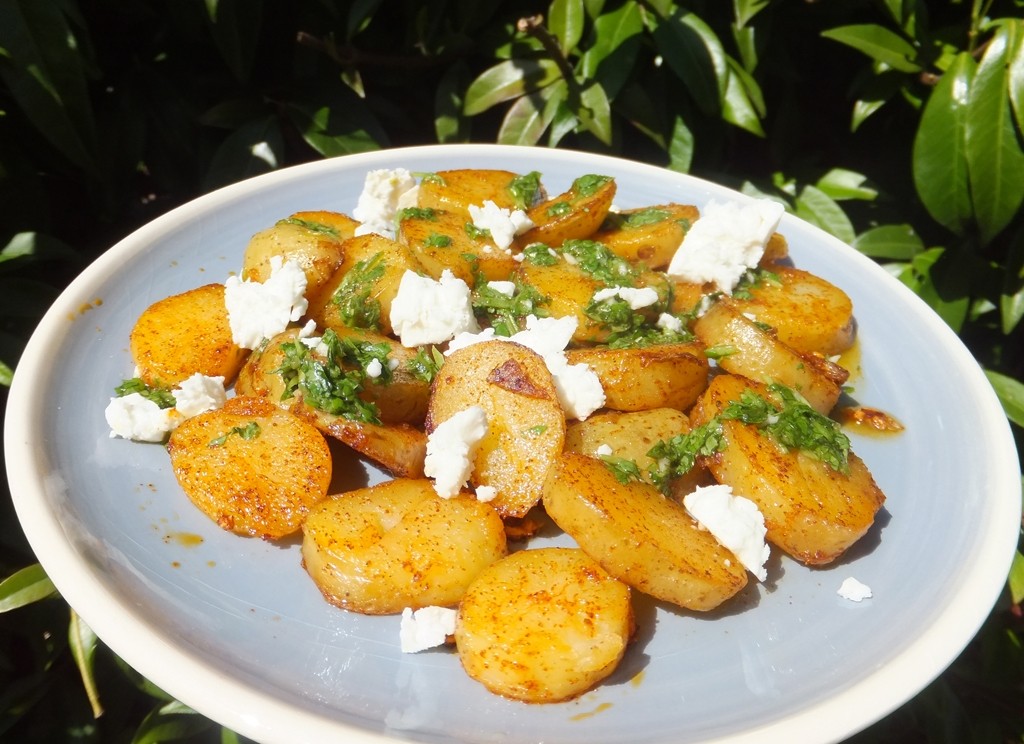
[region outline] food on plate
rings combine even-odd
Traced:
[[[168,441],[172,467],[188,498],[225,530],[275,540],[302,531],[301,563],[327,601],[350,612],[402,615],[401,651],[415,654],[453,637],[468,674],[496,693],[532,703],[572,699],[609,676],[624,656],[635,627],[630,592],[641,592],[684,612],[710,612],[771,573],[775,548],[810,567],[834,561],[870,529],[885,498],[833,416],[850,373],[834,360],[856,342],[852,302],[839,287],[790,263],[785,238],[776,231],[784,209],[768,199],[616,208],[617,182],[600,174],[583,174],[552,198],[539,172],[461,169],[419,174],[396,169],[370,172],[352,212],[298,211],[254,235],[246,247],[241,275],[156,302],[138,320],[130,342],[137,377],[122,384],[107,413],[115,437]],[[391,474],[391,480],[353,490],[331,490],[332,452],[344,446]],[[553,533],[571,546],[546,544]],[[224,380],[235,395],[224,403]]]
[[[473,581],[459,605],[454,636],[460,660],[469,675],[497,694],[531,703],[552,702],[575,698],[612,673],[624,654],[635,627],[629,587],[607,573],[581,549],[550,547],[516,552],[484,569]]]

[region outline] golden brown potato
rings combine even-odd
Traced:
[[[507,280],[518,265],[510,250],[500,250],[488,239],[471,237],[466,226],[472,222],[466,213],[451,211],[435,211],[426,215],[413,216],[400,220],[398,239],[410,247],[428,275],[438,279],[446,268],[471,287],[475,286],[477,271],[488,280]]]
[[[314,504],[326,496],[332,473],[331,455],[323,437],[315,428],[276,406],[266,398],[234,397],[221,408],[187,419],[171,433],[167,447],[174,472],[179,484],[195,505],[222,528],[239,534],[277,539],[296,532]]]
[[[579,343],[592,342],[599,343],[607,340],[609,331],[583,312],[593,298],[595,292],[605,286],[576,266],[562,260],[552,265],[538,265],[526,260],[522,263],[517,273],[520,282],[534,287],[540,295],[548,298],[543,308],[551,318],[576,317],[578,326],[572,339]]]
[[[613,349],[605,346],[567,350],[567,358],[571,364],[586,363],[598,376],[605,391],[607,408],[620,411],[639,411],[654,408],[673,408],[684,410],[689,408],[706,387],[709,365],[701,344],[666,344],[635,348]]]
[[[303,523],[302,559],[305,568],[328,601],[339,607],[366,614],[400,613],[405,607],[450,606],[457,604],[474,578],[489,565],[506,555],[506,539],[501,519],[493,509],[467,494],[444,500],[436,495],[429,480],[398,479],[332,497],[320,502]]]
[[[745,292],[743,298],[734,297],[733,302],[738,310],[773,328],[778,339],[799,352],[833,356],[850,348],[855,338],[852,303],[846,293],[831,283],[808,272],[790,267],[780,266],[770,269],[775,278],[764,278]]]
[[[654,486],[644,482],[621,483],[604,463],[593,458],[566,452],[559,460],[544,491],[543,504],[553,520],[612,575],[636,589],[657,598],[691,610],[703,611],[713,609],[742,589],[747,583],[746,571],[737,559],[708,532],[699,527],[680,504],[663,496]]]
[[[569,548],[544,548],[519,551],[489,566],[472,582],[459,607],[455,635],[460,660],[467,673],[494,693],[517,700],[535,703],[559,702],[578,696],[615,671],[634,629],[629,587],[613,578],[580,550]]]
[[[322,328],[354,325],[389,334],[393,331],[389,319],[391,304],[397,294],[402,277],[408,269],[421,274],[426,273],[423,267],[407,246],[377,234],[369,234],[351,238],[343,243],[344,259],[341,265],[326,283],[316,302],[311,301],[306,314]],[[378,325],[366,325],[367,310],[372,309]]]
[[[497,497],[489,503],[503,516],[522,517],[540,500],[545,478],[563,447],[565,420],[552,377],[542,357],[521,345],[505,341],[490,341],[469,346],[454,352],[448,357],[434,381],[425,427],[428,433],[454,415],[472,406],[480,406],[487,415],[488,431],[476,449],[470,483],[475,487],[486,485],[497,489]]]
[[[597,175],[585,175],[575,180],[568,191],[527,209],[527,214],[535,226],[515,239],[514,247],[520,249],[533,243],[543,243],[557,248],[567,240],[589,238],[599,229],[610,209],[616,190],[616,184],[613,178]]]
[[[223,376],[226,384],[231,384],[249,353],[233,342],[224,299],[224,284],[208,284],[155,302],[140,315],[130,334],[130,353],[141,378],[149,385],[173,386],[198,372],[208,376]]]
[[[306,299],[311,304],[322,304],[321,293],[325,285],[342,263],[344,256],[342,242],[353,235],[358,222],[344,214],[326,211],[305,211],[295,213],[253,236],[248,243],[243,259],[242,278],[250,281],[265,282],[271,275],[270,258],[280,256],[284,261],[295,260],[304,271],[307,280]]]
[[[745,316],[733,300],[724,297],[716,302],[694,323],[693,331],[709,350],[718,350],[717,364],[729,373],[766,383],[776,382],[797,391],[819,412],[826,414],[836,405],[848,376],[847,371],[826,359],[812,354],[800,353],[776,338],[773,332],[759,326],[757,322]]]
[[[604,244],[616,254],[634,263],[642,263],[651,269],[662,269],[667,266],[678,249],[689,227],[700,216],[696,206],[670,203],[661,205],[609,213],[599,231],[593,235],[593,239]]]
[[[853,453],[849,453],[849,473],[842,473],[799,449],[786,451],[755,426],[736,420],[722,420],[724,443],[722,450],[705,461],[717,481],[732,486],[734,492],[755,502],[765,517],[768,540],[793,557],[810,565],[826,564],[838,557],[869,530],[885,498],[862,461]],[[708,389],[691,412],[692,425],[699,426],[709,421],[733,401],[739,400],[746,389],[761,390],[755,383],[733,375],[721,375],[712,380]]]
[[[467,214],[469,206],[481,206],[486,201],[492,201],[499,207],[510,210],[530,206],[520,204],[510,187],[519,176],[515,173],[503,170],[473,169],[457,169],[442,171],[423,177],[419,186],[417,206],[421,208],[430,208]]]

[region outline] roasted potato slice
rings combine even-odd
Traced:
[[[528,209],[527,214],[535,226],[515,239],[513,246],[520,249],[533,243],[542,243],[557,247],[567,240],[587,238],[593,235],[600,227],[609,211],[616,192],[616,184],[613,178],[591,174],[578,177],[567,191]]]
[[[425,427],[428,433],[455,414],[472,406],[480,406],[487,415],[488,431],[476,449],[470,483],[475,487],[486,485],[497,489],[497,497],[489,503],[504,517],[522,517],[541,499],[544,480],[564,445],[565,418],[552,377],[542,357],[526,347],[508,341],[489,341],[462,348],[448,357],[434,381]]]
[[[510,171],[482,169],[457,169],[436,172],[423,177],[419,185],[417,207],[467,213],[470,205],[479,206],[486,201],[491,201],[503,209],[526,209],[534,204],[524,202],[522,193],[513,186],[522,179],[520,175]],[[542,198],[543,190],[537,190],[537,197]]]
[[[478,272],[488,280],[503,280],[508,278],[518,266],[509,249],[499,250],[491,241],[472,237],[466,228],[471,221],[468,215],[461,212],[432,210],[425,213],[421,211],[414,216],[404,218],[399,222],[398,239],[410,247],[428,275],[438,279],[446,268],[467,283],[471,288],[475,284]]]
[[[303,524],[302,558],[304,567],[330,604],[364,614],[391,614],[427,606],[452,606],[458,603],[473,579],[484,569],[507,554],[506,539],[501,519],[494,510],[467,494],[444,500],[436,495],[429,479],[396,479],[370,487],[332,496],[318,503]]]
[[[540,265],[527,261],[523,262],[516,273],[520,281],[535,288],[539,294],[547,299],[543,309],[551,317],[576,317],[578,326],[572,339],[579,343],[593,342],[598,343],[608,340],[609,331],[583,312],[595,294],[604,285],[576,266],[562,260],[550,265]]]
[[[253,236],[246,247],[241,275],[244,280],[264,282],[271,276],[270,259],[279,255],[284,261],[295,260],[305,273],[307,281],[305,297],[310,304],[322,304],[323,300],[320,296],[331,277],[342,264],[344,258],[343,241],[352,236],[358,222],[344,214],[327,211],[305,211],[295,213]]]
[[[266,398],[234,397],[221,408],[187,419],[171,433],[167,446],[172,467],[179,484],[193,503],[223,529],[240,534],[272,539],[282,538],[297,531],[312,507],[326,496],[332,473],[331,455],[325,439],[314,427],[276,406]]]
[[[756,427],[737,420],[721,420],[724,444],[720,451],[706,459],[706,464],[718,482],[732,486],[734,492],[755,502],[765,517],[768,540],[793,557],[809,565],[821,565],[833,561],[868,531],[885,498],[864,463],[852,452],[848,455],[848,472],[840,472],[797,448],[787,451]],[[712,380],[708,389],[691,411],[691,422],[695,427],[707,423],[733,401],[739,400],[746,389],[761,390],[754,382],[731,375],[721,375]]]
[[[143,311],[130,333],[129,342],[131,356],[140,376],[147,384],[173,386],[198,372],[208,376],[223,376],[227,385],[234,380],[249,353],[234,343],[224,299],[224,284],[209,284],[157,301]]]
[[[571,364],[586,363],[598,376],[605,391],[607,408],[620,411],[639,411],[654,408],[689,409],[706,387],[709,365],[702,343],[653,345],[644,347],[615,349],[607,347],[593,347],[568,350],[566,356]]]
[[[849,376],[847,371],[824,358],[816,355],[799,352],[778,339],[771,330],[759,326],[757,322],[747,317],[733,299],[723,298],[716,302],[694,324],[693,329],[698,337],[707,347],[718,351],[717,364],[727,372],[765,383],[777,382],[797,391],[819,412],[826,414],[832,410],[839,398],[842,386]]]
[[[391,305],[397,293],[403,275],[409,270],[422,274],[427,273],[408,246],[377,234],[368,234],[347,239],[343,245],[345,260],[324,286],[316,302],[310,302],[307,314],[320,327],[352,326],[380,331],[386,334],[392,334],[389,316]]]
[[[744,298],[734,297],[733,302],[740,312],[772,327],[778,339],[799,352],[833,356],[849,349],[856,338],[852,303],[846,293],[831,283],[811,273],[790,267],[779,266],[770,269],[771,274],[760,279],[744,293]]]
[[[699,216],[699,211],[694,205],[668,204],[608,213],[604,223],[591,239],[602,243],[618,255],[634,263],[642,263],[651,269],[662,269],[667,266],[682,242],[689,227]]]
[[[456,622],[455,639],[461,662],[468,674],[496,694],[525,702],[544,703],[568,700],[582,694],[614,671],[623,655],[634,628],[630,590],[580,550],[572,548],[543,548],[519,551],[489,566],[474,579],[460,604]]]
[[[635,481],[622,484],[604,463],[594,458],[566,452],[559,460],[546,485],[543,500],[544,507],[553,520],[612,575],[636,589],[657,598],[691,610],[704,611],[715,608],[741,590],[747,584],[747,573],[739,561],[708,532],[699,527],[680,504],[665,497],[651,484]]]

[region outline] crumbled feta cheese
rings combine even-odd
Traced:
[[[837,591],[838,595],[843,598],[855,602],[859,602],[864,599],[873,597],[871,588],[853,577],[848,577],[842,583]]]
[[[666,272],[671,276],[689,282],[700,283],[711,282],[721,291],[729,294],[746,271],[756,266],[763,255],[766,244],[776,229],[784,212],[784,205],[769,199],[759,199],[747,204],[709,202],[689,230],[670,262]]]
[[[595,454],[601,457],[608,457],[613,454],[613,450],[611,446],[606,443],[604,443],[596,447]]]
[[[210,377],[200,373],[196,373],[183,381],[171,392],[176,401],[175,410],[184,418],[189,418],[204,412],[217,409],[224,405],[227,398],[223,376]]]
[[[298,262],[291,260],[284,262],[280,255],[270,258],[271,274],[266,282],[244,281],[235,276],[229,277],[225,283],[225,302],[234,343],[244,349],[255,349],[264,338],[269,338],[285,330],[290,322],[299,320],[309,306],[304,296],[307,284],[306,276]]]
[[[365,372],[368,377],[376,379],[380,377],[383,372],[383,366],[379,359],[373,357],[367,364],[365,368]]]
[[[416,205],[418,196],[418,185],[412,174],[406,168],[371,170],[365,176],[363,189],[352,213],[353,218],[361,223],[355,230],[356,235],[375,233],[394,239],[396,228],[396,217],[399,210]]]
[[[608,287],[598,290],[593,297],[593,302],[600,302],[617,297],[627,302],[631,309],[638,310],[652,305],[658,302],[659,298],[657,291],[650,287],[637,288],[627,287]]]
[[[725,547],[730,550],[757,579],[763,582],[768,577],[764,565],[770,554],[770,549],[765,541],[766,529],[763,516],[755,504],[745,497],[734,495],[729,485],[715,485],[699,488],[684,497],[684,505],[688,512]]]
[[[667,313],[661,313],[656,321],[656,325],[659,329],[671,332],[679,333],[683,332],[684,328],[682,321],[677,316]]]
[[[504,250],[510,246],[514,238],[532,228],[534,224],[523,210],[510,210],[502,208],[490,200],[485,200],[482,206],[470,205],[468,209],[474,226],[482,230],[488,230],[492,240],[497,247]]]
[[[118,437],[143,442],[162,442],[174,427],[178,414],[171,408],[164,409],[139,393],[132,393],[124,396],[112,398],[105,410],[105,419],[111,430],[110,438]]]
[[[514,295],[515,289],[515,283],[511,281],[488,281],[487,286],[493,290],[505,296],[510,298]]]
[[[392,303],[389,317],[392,327],[403,345],[409,347],[442,343],[463,332],[474,332],[479,330],[472,307],[470,289],[463,280],[454,276],[451,271],[446,269],[438,281],[421,276],[410,270],[406,271],[400,282],[398,292]]]
[[[415,611],[410,608],[405,608],[402,613],[400,627],[400,644],[403,653],[415,653],[442,645],[446,642],[447,637],[454,634],[457,614],[455,609],[433,606],[428,606]]]
[[[306,323],[298,332],[299,339],[311,337],[317,330],[317,325],[315,320],[311,319],[306,322]]]
[[[487,433],[488,423],[485,411],[479,406],[472,406],[457,413],[442,423],[428,436],[424,466],[424,475],[434,479],[434,489],[440,497],[449,498],[456,496],[467,483],[473,468],[472,456],[476,446]]]
[[[497,489],[495,487],[487,485],[479,485],[475,490],[476,499],[481,502],[489,502],[493,500],[497,497],[498,493]]]

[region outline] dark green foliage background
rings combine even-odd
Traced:
[[[956,330],[989,374],[1021,446],[1024,415],[1024,4],[1019,0],[557,0],[553,2],[432,0],[0,0],[0,397],[3,401],[21,349],[36,323],[65,284],[102,251],[146,221],[213,188],[277,167],[380,148],[443,142],[513,142],[617,154],[705,177],[748,192],[767,194],[889,267]],[[0,498],[0,741],[238,741],[236,736],[171,700],[116,659],[53,592],[17,525],[7,491]],[[1007,742],[1024,740],[1023,559],[1018,553],[1004,592],[975,641],[940,679],[890,716],[853,738],[859,742]]]

